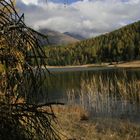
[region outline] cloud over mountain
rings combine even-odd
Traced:
[[[25,14],[26,23],[36,29],[43,28],[47,28],[61,32],[71,32],[80,34],[83,36],[89,37],[98,35],[107,32],[111,31],[129,23],[133,22],[140,19],[139,8],[140,10],[140,0],[81,0],[74,1],[69,0],[70,2],[65,8],[64,4],[60,1],[62,0],[49,0],[48,3],[45,3],[45,0],[17,0],[17,6],[19,7],[20,11],[20,12],[24,12]]]

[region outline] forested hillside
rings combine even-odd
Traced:
[[[140,59],[140,21],[134,23],[114,31],[110,33],[107,33],[103,35],[90,39],[75,43],[76,44],[71,44],[67,46],[51,47],[46,47],[46,53],[48,58],[47,60],[47,64],[50,65],[70,65],[87,64],[105,62],[110,62],[117,61],[115,62],[122,61],[128,61],[133,60]]]

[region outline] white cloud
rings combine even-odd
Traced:
[[[140,19],[139,8],[140,10],[140,0],[88,0],[78,1],[71,4],[66,7],[61,3],[54,3],[49,0],[48,4],[38,3],[38,0],[22,0],[27,5],[22,5],[21,0],[19,0],[17,5],[19,5],[22,13],[24,11],[27,24],[37,29],[40,28],[48,28],[62,32],[75,32],[87,37],[98,35],[103,33],[108,32],[120,27],[129,23]]]
[[[38,4],[38,0],[21,0],[22,2],[28,5],[29,4]]]

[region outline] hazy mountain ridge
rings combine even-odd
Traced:
[[[86,38],[80,35],[75,33],[65,32],[64,33],[64,34],[72,37],[79,40],[85,40]]]
[[[40,29],[39,32],[43,34],[48,36],[49,45],[65,45],[73,43],[80,41],[79,40],[73,37],[59,32],[48,29]],[[45,45],[45,41],[43,44]]]

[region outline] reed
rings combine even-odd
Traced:
[[[105,78],[101,76],[94,76],[89,80],[86,81],[84,80],[81,81],[81,88],[79,91],[79,96],[77,97],[74,89],[72,89],[67,92],[68,98],[68,103],[71,104],[79,104],[95,116],[117,116],[122,117],[126,115],[137,115],[140,111],[139,106],[140,108],[140,82],[135,78],[129,80],[128,76],[124,73],[121,77],[122,78],[118,78],[116,75],[112,78],[109,77],[109,76]]]

